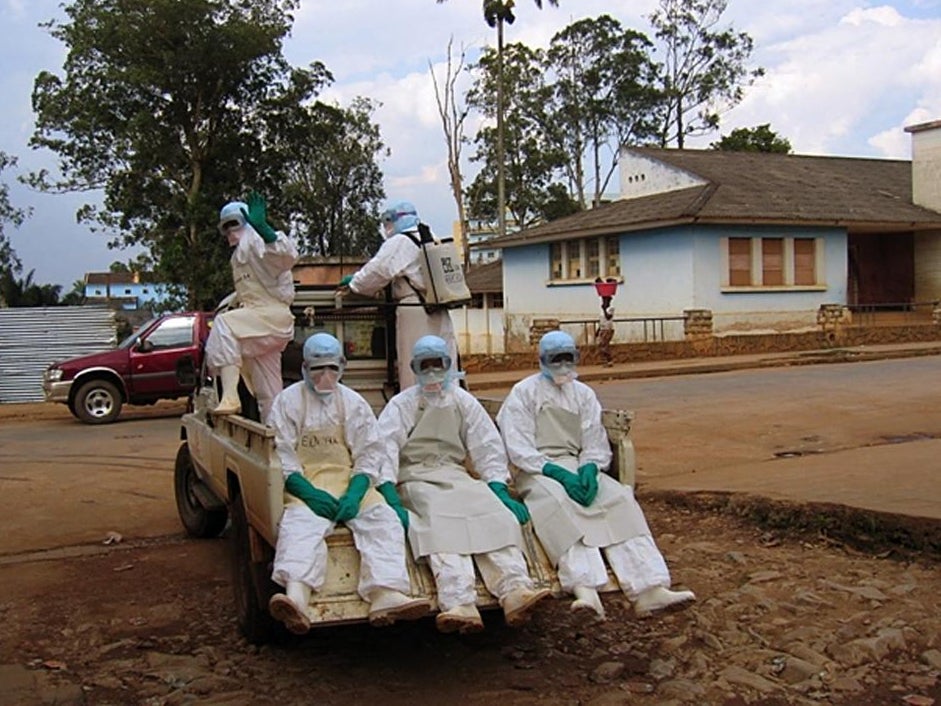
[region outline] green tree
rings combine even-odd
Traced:
[[[649,18],[665,51],[662,75],[662,101],[660,128],[660,144],[664,147],[673,144],[680,148],[684,147],[686,137],[701,134],[718,129],[721,112],[741,102],[744,88],[765,72],[762,68],[748,69],[746,64],[753,50],[753,41],[747,33],[734,31],[731,27],[719,29],[718,24],[727,7],[727,0],[659,0],[659,7]]]
[[[7,224],[18,228],[29,215],[28,211],[14,207],[9,200],[9,188],[5,182],[0,181],[0,275],[12,277],[21,271],[22,265],[5,231]],[[16,165],[17,159],[3,152],[0,152],[0,175],[5,170]],[[0,307],[6,299],[0,295]]]
[[[503,149],[496,130],[490,125],[479,130],[475,139],[476,153],[470,158],[483,166],[468,190],[470,210],[474,218],[499,223],[500,204],[497,175],[501,168],[506,172],[505,212],[511,216],[517,227],[524,228],[543,217],[543,207],[551,198],[548,188],[564,163],[564,155],[550,140],[544,127],[547,122],[546,107],[551,103],[552,87],[546,84],[543,68],[544,53],[515,42],[504,47],[502,69],[498,69],[496,51],[487,48],[474,68],[474,84],[467,96],[467,103],[491,119],[498,109],[496,87],[502,77],[506,96]]]
[[[282,55],[283,42],[291,26],[298,0],[76,0],[65,7],[67,22],[46,24],[52,34],[69,48],[62,77],[43,71],[34,82],[33,103],[37,118],[31,145],[58,153],[60,177],[43,172],[32,175],[31,183],[49,191],[100,191],[103,202],[80,209],[79,218],[112,235],[112,247],[142,246],[151,258],[157,278],[185,289],[190,308],[210,308],[232,287],[227,245],[216,229],[219,207],[256,189],[267,197],[272,222],[279,227],[299,219],[290,209],[297,200],[285,192],[296,164],[288,156],[302,154],[311,129],[309,123],[289,134],[299,141],[293,151],[286,146],[285,116],[296,116],[333,77],[320,63],[292,70]]]
[[[0,297],[8,307],[34,307],[59,305],[59,297],[62,287],[58,285],[46,284],[42,285],[32,282],[35,270],[31,270],[24,278],[16,278],[11,270],[0,273]]]
[[[60,304],[65,305],[75,306],[84,304],[86,302],[85,289],[85,281],[80,279],[73,282],[71,290],[61,299]]]
[[[317,102],[311,105],[295,104],[282,115],[286,120],[275,129],[274,146],[284,166],[281,207],[290,214],[290,228],[297,236],[301,253],[335,256],[370,255],[379,247],[379,211],[385,195],[382,183],[382,174],[375,159],[386,153],[378,128],[372,121],[373,101],[357,97],[347,110]]]
[[[616,168],[621,144],[646,140],[656,135],[655,109],[659,95],[654,86],[657,70],[649,55],[652,44],[644,34],[622,28],[620,23],[607,14],[596,18],[577,21],[554,35],[546,54],[548,70],[554,74],[553,103],[545,129],[566,155],[565,169],[575,197],[584,209],[590,204],[585,188],[592,183],[591,203],[598,204]],[[584,164],[587,158],[590,175],[586,177]]]
[[[737,128],[727,135],[722,136],[720,140],[711,143],[710,147],[715,150],[761,152],[788,154],[792,152],[792,147],[789,140],[780,136],[770,128],[770,124],[766,123],[752,128]]]
[[[497,186],[498,236],[506,234],[505,172],[506,170],[505,159],[504,109],[506,96],[504,92],[503,69],[504,39],[504,24],[512,24],[515,20],[514,12],[515,0],[483,0],[482,7],[484,18],[488,25],[497,30],[496,73],[498,77],[495,114],[496,120],[496,142]],[[537,8],[542,9],[542,0],[534,0]],[[547,0],[551,6],[558,6],[558,0]],[[439,4],[447,0],[435,0]]]

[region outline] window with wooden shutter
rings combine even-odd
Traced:
[[[748,286],[752,285],[751,270],[751,238],[728,238],[729,282],[730,286]]]
[[[784,240],[781,238],[765,238],[761,240],[762,248],[762,284],[765,286],[780,286],[785,283],[784,276]]]
[[[816,270],[816,243],[815,239],[809,238],[796,238],[794,241],[794,285],[813,285],[817,283]]]

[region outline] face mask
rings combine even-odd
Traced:
[[[423,394],[439,394],[445,388],[444,384],[447,378],[447,371],[439,368],[434,368],[421,371],[416,375]]]
[[[308,371],[307,380],[309,387],[317,394],[321,396],[327,396],[331,394],[336,390],[338,382],[340,378],[340,371],[327,367],[322,368],[318,368]]]
[[[550,377],[556,385],[562,385],[573,380],[577,377],[575,370],[575,365],[573,362],[563,361],[565,362],[551,363],[546,365]]]

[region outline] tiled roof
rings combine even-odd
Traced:
[[[87,272],[85,280],[86,285],[105,285],[109,284],[118,286],[122,285],[137,284],[154,284],[158,281],[152,271],[135,273],[131,272]]]
[[[863,228],[892,230],[941,227],[941,214],[912,204],[911,161],[704,150],[632,148],[633,153],[691,173],[705,180],[707,184],[654,195],[622,199],[491,241],[493,246],[508,247],[568,238],[624,232],[680,223],[753,223],[807,225],[842,225],[850,230]]]
[[[502,260],[497,260],[483,264],[473,265],[468,269],[465,275],[465,280],[469,288],[472,293],[490,293],[503,291]]]

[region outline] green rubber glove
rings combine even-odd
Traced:
[[[370,478],[365,474],[360,473],[352,476],[349,482],[347,490],[339,499],[338,506],[334,519],[338,522],[345,522],[356,517],[359,511],[363,498],[368,490],[370,485]]]
[[[339,286],[340,287],[348,286],[352,280],[354,276],[353,274],[344,275],[340,281]]]
[[[389,481],[377,486],[377,491],[383,496],[387,503],[397,514],[405,530],[408,530],[409,524],[409,515],[407,510],[402,504],[394,483]]]
[[[266,204],[264,198],[256,192],[252,192],[247,199],[248,211],[242,208],[242,213],[248,223],[256,230],[266,243],[274,243],[277,239],[277,232],[267,223],[266,214]]]
[[[530,520],[530,515],[525,504],[514,499],[510,496],[507,485],[496,481],[488,482],[488,486],[507,508],[513,513],[520,524],[524,524]]]
[[[332,521],[337,511],[338,503],[337,499],[327,492],[316,488],[299,472],[293,472],[285,481],[285,491],[301,500],[316,514]]]
[[[542,471],[543,475],[547,476],[560,483],[571,499],[581,505],[586,506],[590,504],[587,498],[587,494],[581,483],[579,476],[556,464],[549,462],[544,465]]]
[[[585,492],[585,497],[588,506],[592,503],[596,497],[599,489],[598,478],[598,465],[592,462],[579,466],[577,472],[580,482]]]

